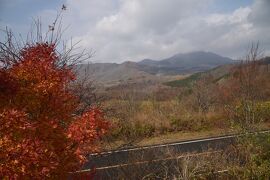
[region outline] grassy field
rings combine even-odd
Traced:
[[[111,146],[115,148],[123,146],[132,146],[156,144],[196,138],[227,134],[231,132],[235,132],[239,129],[266,129],[263,127],[256,127],[261,124],[265,125],[268,124],[270,115],[269,90],[269,80],[268,82],[269,71],[261,71],[266,66],[262,66],[256,77],[253,84],[243,84],[247,81],[240,81],[233,73],[226,70],[230,67],[212,69],[210,74],[197,73],[181,80],[169,82],[174,87],[161,85],[159,86],[143,87],[136,88],[136,83],[131,86],[126,85],[124,88],[106,92],[111,96],[100,103],[104,110],[105,108],[106,116],[112,123],[112,128],[110,133],[104,142],[106,149],[109,141]]]
[[[194,81],[196,81],[200,77],[202,73],[196,73],[194,74],[193,74],[188,77],[183,79],[177,79],[179,80],[170,81],[163,84],[173,87],[190,87]]]

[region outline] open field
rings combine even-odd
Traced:
[[[234,101],[242,96],[235,97],[236,90],[225,89],[231,86],[236,86],[232,84],[232,66],[226,66],[213,69],[208,72],[200,73],[197,79],[188,80],[193,84],[182,87],[172,87],[162,84],[153,86],[146,83],[144,88],[141,84],[126,84],[123,89],[118,86],[107,91],[108,96],[100,103],[106,113],[106,117],[112,122],[112,130],[103,143],[105,149],[112,149],[122,147],[137,146],[155,144],[203,137],[207,137],[215,135],[223,135],[236,132],[241,128],[234,118],[244,118],[245,104],[241,105],[241,101]],[[269,127],[270,105],[268,98],[268,90],[269,82],[265,78],[269,76],[269,72],[263,70],[269,66],[262,65],[260,70],[261,74],[261,81],[258,87],[262,87],[254,95],[261,99],[247,106],[253,106],[250,113],[257,119],[246,125],[252,125],[252,129],[265,129]],[[188,79],[193,76],[187,76],[186,79]],[[227,93],[231,93],[227,98]]]

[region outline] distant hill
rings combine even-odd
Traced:
[[[210,75],[214,77],[214,81],[217,82],[223,79],[228,77],[231,69],[234,65],[232,64],[228,64],[230,65],[222,65],[212,69],[202,72],[198,72],[191,75],[183,79],[175,80],[163,83],[166,85],[173,87],[189,87],[195,82],[201,78],[205,75]]]
[[[87,69],[88,73],[97,83],[110,86],[128,82],[160,82],[168,80],[168,76],[176,75],[189,74],[205,71],[216,67],[221,65],[234,63],[233,59],[226,58],[210,52],[204,52],[200,51],[198,52],[194,52],[183,54],[177,54],[168,58],[159,61],[148,59],[143,60],[138,62],[125,62],[120,64],[112,63],[95,63],[87,65],[86,64],[82,64],[78,66],[79,74],[81,74]]]
[[[137,63],[142,66],[140,66],[141,70],[145,71],[152,74],[178,74],[191,73],[203,71],[214,68],[215,67],[226,64],[230,64],[234,62],[232,59],[225,57],[209,52],[197,51],[199,52],[194,52],[183,54],[177,54],[171,57],[158,61],[153,60],[149,59],[145,59]]]
[[[226,79],[230,76],[231,70],[234,66],[235,68],[235,64],[227,64],[225,65],[221,65],[212,69],[202,72],[198,72],[191,75],[183,79],[183,78],[176,80],[166,82],[163,84],[173,87],[188,87],[192,85],[195,82],[200,79],[205,75],[212,75],[210,76],[214,77],[214,82],[221,82]],[[266,57],[258,61],[261,67],[265,66],[269,66],[270,62],[270,57]]]
[[[87,73],[92,80],[97,84],[103,85],[110,86],[118,85],[123,83],[138,82],[150,82],[159,81],[163,78],[140,70],[137,63],[133,62],[125,62],[121,64],[109,63],[105,63],[83,64],[78,66],[79,72],[80,75],[83,76],[85,71],[87,71]]]

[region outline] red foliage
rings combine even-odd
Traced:
[[[108,122],[105,121],[102,112],[98,109],[90,109],[81,115],[76,115],[76,111],[80,104],[77,97],[69,89],[69,83],[75,79],[75,76],[70,68],[63,66],[58,66],[59,59],[56,53],[54,44],[41,43],[23,48],[20,53],[21,60],[8,69],[0,69],[0,148],[0,177],[9,178],[19,178],[23,177],[32,178],[63,178],[67,176],[69,172],[77,170],[86,160],[84,155],[97,150],[96,143],[108,128]]]
[[[12,96],[16,91],[18,87],[16,81],[10,77],[10,75],[5,71],[7,70],[4,70],[0,69],[0,99],[5,99],[10,97],[8,96]]]

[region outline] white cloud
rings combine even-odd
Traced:
[[[68,9],[64,17],[64,23],[70,25],[69,32],[73,35],[76,40],[82,40],[81,45],[87,48],[96,50],[94,61],[119,62],[127,60],[139,60],[146,58],[160,59],[177,53],[198,50],[204,50],[216,52],[226,56],[235,57],[240,57],[251,42],[256,41],[260,41],[263,47],[270,48],[270,37],[269,33],[270,25],[269,17],[270,1],[266,0],[257,0],[249,7],[241,7],[229,13],[211,13],[208,7],[214,0],[130,0],[67,0],[67,5]]]
[[[187,18],[196,14],[202,14],[196,11],[199,7],[203,11],[205,11],[208,0],[203,2],[196,0],[185,1],[173,0],[166,1],[160,0],[123,0],[118,2],[119,3],[119,7],[118,11],[97,21],[94,27],[85,34],[80,37],[87,44],[97,50],[96,59],[108,61],[113,60],[119,61],[130,60],[137,60],[148,57],[155,58],[165,57],[180,50],[175,50],[179,44],[174,36],[175,27],[182,19]],[[183,42],[185,42],[184,38],[178,37],[179,39],[183,39]]]
[[[248,7],[244,8],[240,7],[240,8],[235,10],[233,13],[229,14],[213,14],[209,15],[206,19],[206,22],[211,25],[224,25],[228,24],[231,25],[246,22],[247,20],[248,15],[251,13],[251,8]]]

